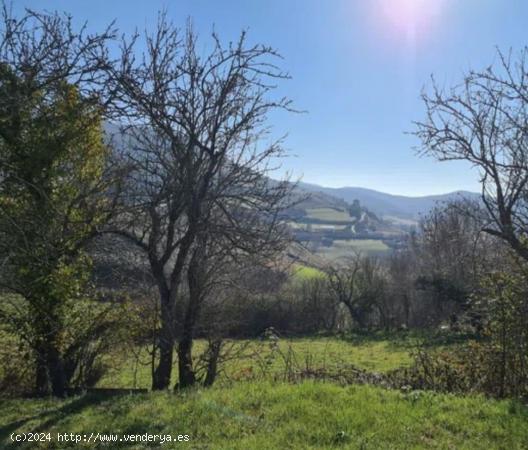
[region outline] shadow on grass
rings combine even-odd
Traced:
[[[67,401],[55,408],[50,408],[38,414],[17,420],[0,427],[0,448],[5,448],[10,442],[10,435],[18,429],[31,421],[37,420],[40,422],[37,426],[32,428],[30,432],[42,432],[47,430],[56,424],[63,418],[80,412],[84,409],[88,407],[97,405],[111,398],[124,395],[121,393],[112,394],[106,393],[88,393],[69,401]]]
[[[526,420],[528,421],[528,403],[525,403],[518,399],[512,399],[510,400],[509,401],[509,407],[508,409],[510,414],[515,415],[521,416],[522,417]]]

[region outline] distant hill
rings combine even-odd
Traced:
[[[389,194],[366,188],[354,187],[331,188],[309,183],[300,182],[296,193],[299,197],[304,199],[300,204],[288,211],[287,215],[293,218],[303,215],[309,210],[322,209],[331,209],[339,211],[348,211],[355,200],[359,200],[362,211],[373,221],[383,221],[390,222],[396,225],[409,225],[418,219],[420,215],[429,212],[436,204],[454,200],[458,198],[469,198],[474,199],[479,198],[479,194],[465,191],[459,191],[438,195],[418,197],[413,197]],[[108,140],[112,140],[114,145],[121,146],[124,142],[117,125],[112,123],[105,123],[104,128]]]
[[[406,219],[415,220],[432,209],[435,205],[463,198],[478,199],[480,194],[466,191],[457,191],[445,194],[417,197],[413,197],[389,194],[369,189],[356,187],[330,188],[308,183],[300,183],[299,187],[308,192],[326,194],[343,200],[351,204],[355,199],[359,200],[364,207],[378,215],[385,218],[393,217],[401,219]]]
[[[306,184],[300,182],[294,192],[294,196],[300,201],[296,205],[285,212],[284,216],[290,219],[304,221],[313,223],[342,224],[356,224],[369,221],[371,226],[375,224],[379,227],[382,223],[375,214],[367,206],[360,204],[356,205],[332,194],[316,190],[306,189]]]
[[[295,191],[296,200],[302,199],[301,203],[297,205],[297,208],[307,209],[316,208],[348,208],[348,202],[343,199],[330,194],[315,190],[313,191],[304,188],[304,184],[300,182],[299,188]]]

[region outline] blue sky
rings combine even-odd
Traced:
[[[431,74],[447,85],[455,84],[469,67],[480,68],[491,64],[495,57],[495,47],[519,49],[528,43],[528,2],[524,0],[192,0],[157,1],[120,0],[14,0],[15,9],[26,7],[70,12],[78,22],[86,20],[94,30],[114,19],[124,32],[154,26],[158,10],[166,8],[173,21],[183,24],[190,15],[199,32],[206,37],[213,25],[224,40],[235,39],[242,29],[248,29],[250,41],[271,44],[285,57],[282,66],[293,78],[281,85],[281,92],[292,98],[299,109],[307,110],[308,114],[277,113],[269,118],[277,136],[288,132],[286,146],[293,155],[284,162],[284,168],[305,181],[330,186],[360,186],[402,195],[428,195],[461,189],[478,190],[477,173],[464,163],[440,163],[427,158],[418,158],[412,149],[417,140],[404,132],[413,130],[412,121],[423,118],[424,109],[419,96],[422,87],[427,86]]]

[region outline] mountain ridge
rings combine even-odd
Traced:
[[[355,200],[359,200],[361,204],[374,213],[384,217],[393,216],[402,219],[407,219],[416,220],[422,215],[427,213],[435,206],[442,203],[453,201],[459,199],[468,199],[475,200],[481,196],[478,193],[462,190],[455,191],[442,194],[419,196],[407,196],[395,194],[391,194],[367,188],[349,186],[337,188],[326,187],[311,183],[300,182],[298,187],[303,190],[312,193],[320,192],[351,203]]]

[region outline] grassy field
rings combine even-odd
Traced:
[[[366,239],[352,239],[348,240],[334,240],[332,247],[320,247],[317,251],[317,253],[326,258],[331,260],[342,259],[353,256],[354,252],[358,252],[369,256],[383,255],[390,251],[390,249],[382,240]]]
[[[418,221],[414,219],[405,219],[400,217],[392,216],[388,215],[390,216],[383,216],[383,219],[391,223],[396,225],[400,225],[409,227],[416,226],[418,225]]]
[[[332,208],[313,208],[306,210],[308,218],[316,219],[325,221],[336,222],[348,222],[355,221],[355,219],[351,217],[348,212]]]
[[[288,369],[319,369],[336,370],[352,365],[361,369],[378,372],[384,372],[411,364],[410,350],[413,348],[414,338],[384,339],[367,339],[360,342],[328,337],[312,338],[280,339],[275,347],[274,342],[253,340],[230,341],[225,344],[230,360],[222,368],[219,382],[224,383],[236,380],[259,379],[282,379]],[[122,352],[110,357],[113,367],[101,381],[98,387],[141,388],[149,388],[151,381],[149,357],[147,350]],[[193,351],[198,356],[205,348],[206,342],[198,340]],[[175,381],[177,376],[177,364],[173,371]],[[136,364],[136,356],[139,356],[139,364]]]
[[[0,447],[8,448],[10,434],[32,431],[50,433],[51,442],[40,445],[23,445],[16,448],[105,448],[101,445],[57,443],[57,433],[74,433],[88,436],[92,433],[116,434],[119,439],[124,434],[142,435],[146,433],[168,435],[189,435],[189,443],[164,444],[161,448],[225,449],[432,449],[528,449],[528,411],[511,401],[493,401],[480,397],[458,397],[420,392],[403,393],[367,386],[341,387],[330,383],[306,382],[298,384],[241,382],[228,387],[217,387],[178,394],[158,393],[106,397],[89,395],[64,401],[46,400],[9,400],[4,402],[0,419]],[[154,448],[158,444],[135,444],[110,445],[106,448]]]
[[[40,432],[51,441],[20,445],[12,448],[131,448],[138,449],[158,447],[160,442],[107,444],[57,442],[57,433],[72,433],[89,437],[91,433],[114,434],[118,440],[129,434],[142,436],[146,433],[175,436],[188,434],[190,442],[166,443],[161,448],[224,449],[430,449],[528,449],[528,408],[512,401],[495,401],[479,396],[464,396],[443,395],[420,391],[404,392],[363,385],[344,386],[324,381],[303,381],[299,383],[285,383],[282,378],[286,366],[334,369],[350,365],[371,371],[385,372],[411,363],[410,352],[424,337],[413,333],[381,334],[367,336],[323,337],[253,341],[232,341],[227,344],[237,358],[228,362],[214,388],[189,390],[183,393],[150,393],[113,395],[89,394],[64,400],[40,399],[3,399],[0,416],[0,448],[10,448],[11,433]],[[134,367],[132,352],[121,352],[109,357],[115,368],[100,382],[100,387],[150,387],[150,369],[147,364]],[[444,346],[457,341],[430,338],[431,346]],[[198,340],[195,350],[198,354],[206,345]],[[139,353],[144,363],[148,363],[148,354],[144,351]]]
[[[292,269],[293,281],[310,279],[323,277],[325,276],[324,272],[316,268],[300,264],[296,264]]]

